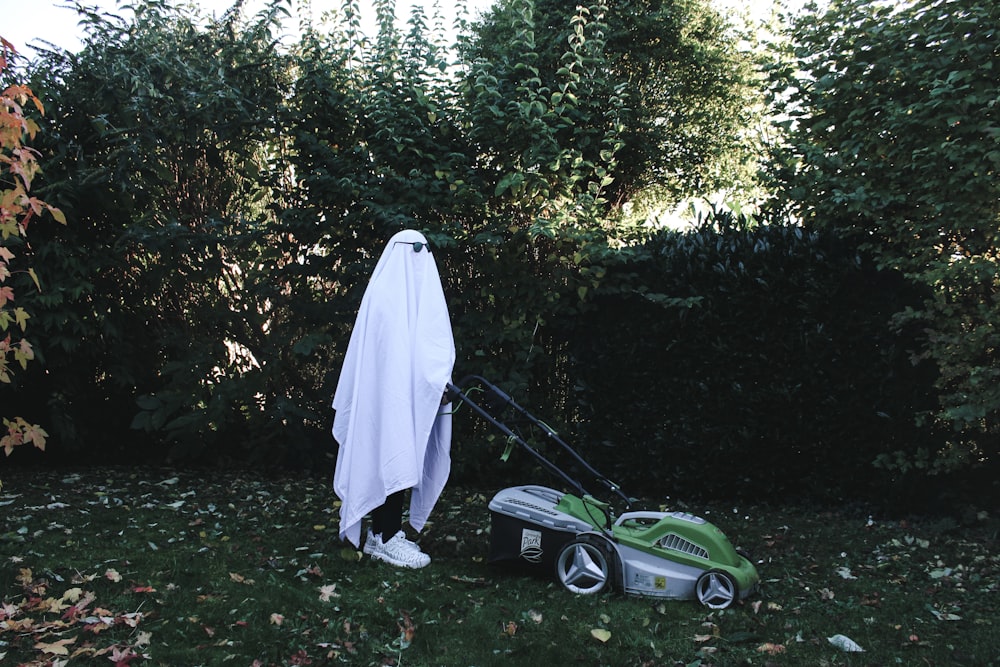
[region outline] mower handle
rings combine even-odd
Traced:
[[[536,418],[524,408],[516,403],[508,394],[481,376],[469,375],[460,380],[459,385],[448,383],[446,389],[446,395],[449,401],[460,399],[505,435],[516,442],[533,456],[548,471],[574,488],[581,497],[590,495],[578,480],[573,478],[547,458],[528,444],[522,437],[515,433],[489,411],[470,399],[465,390],[468,385],[475,383],[482,385],[488,392],[500,402],[499,410],[509,406],[529,420],[566,452],[604,487],[625,501],[626,508],[631,507],[632,499],[622,492],[619,486],[602,475],[591,466],[550,427]]]

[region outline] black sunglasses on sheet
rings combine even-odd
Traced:
[[[415,242],[410,242],[398,241],[393,244],[398,244],[400,243],[407,244],[412,246],[414,251],[418,253],[425,248],[427,249],[428,253],[430,253],[430,247],[427,243],[419,241]]]

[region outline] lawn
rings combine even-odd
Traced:
[[[576,598],[546,577],[523,576],[484,563],[489,541],[488,498],[497,488],[448,488],[420,541],[435,561],[423,571],[402,571],[366,559],[337,541],[335,500],[329,479],[305,476],[275,478],[257,474],[150,470],[35,471],[7,468],[2,474],[0,541],[0,662],[5,665],[454,665],[463,667],[508,664],[543,665],[1000,665],[998,516],[974,509],[949,517],[888,519],[861,509],[675,504],[669,508],[695,512],[714,522],[755,559],[764,582],[760,594],[729,610],[713,612],[694,603],[608,595]],[[840,634],[865,650],[846,652],[829,641]],[[658,501],[640,504],[655,510]]]

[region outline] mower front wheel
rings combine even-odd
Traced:
[[[617,568],[617,556],[613,546],[605,540],[599,537],[584,535],[576,538],[569,542],[560,550],[556,562],[556,574],[561,584],[572,593],[586,595],[599,593],[613,589]]]
[[[712,609],[726,609],[734,603],[738,596],[738,588],[732,577],[726,573],[719,570],[711,570],[701,574],[696,583],[696,592],[699,602]]]

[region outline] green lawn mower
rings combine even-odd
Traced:
[[[570,493],[539,485],[514,486],[498,491],[490,502],[491,524],[489,563],[513,562],[554,572],[562,586],[574,594],[593,594],[611,590],[651,597],[684,600],[695,599],[711,609],[723,609],[751,595],[758,587],[759,575],[749,559],[736,550],[720,529],[702,518],[686,512],[629,511],[633,502],[617,485],[596,471],[549,427],[512,400],[510,396],[480,376],[469,376],[457,384],[448,384],[448,397],[457,404],[465,404],[508,437],[508,449],[516,444],[528,452],[547,470],[571,487]],[[573,477],[528,443],[521,434],[522,424],[540,432],[606,491],[625,503],[626,511],[615,517],[610,504],[597,499]],[[500,419],[509,414],[513,428]]]

